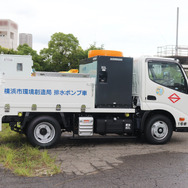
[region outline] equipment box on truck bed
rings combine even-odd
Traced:
[[[132,106],[132,79],[133,59],[131,58],[122,57],[102,56],[96,56],[98,57],[91,58],[86,60],[85,63],[80,65],[80,73],[88,73],[93,77],[95,78],[96,82],[96,89],[95,104],[96,108],[131,108]]]

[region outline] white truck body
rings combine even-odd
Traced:
[[[73,112],[81,112],[81,108],[85,105],[85,112],[92,113],[133,113],[136,111],[132,108],[120,109],[105,109],[95,108],[94,99],[95,101],[95,79],[90,77],[86,74],[62,73],[36,72],[36,76],[31,76],[32,61],[30,56],[24,56],[23,59],[19,56],[5,55],[1,55],[0,61],[5,58],[2,57],[4,56],[8,59],[11,59],[10,67],[14,67],[9,71],[7,63],[5,67],[1,62],[0,62],[2,73],[0,71],[0,117],[7,116],[16,116],[20,112]],[[22,61],[24,68],[20,75],[17,71],[16,66],[13,66],[12,63],[16,65],[17,63]],[[0,120],[0,131],[2,128],[2,124]],[[56,109],[58,105],[60,105],[60,109]],[[25,61],[28,57],[29,62]],[[7,105],[9,109],[7,111]]]
[[[111,133],[131,133],[132,136],[137,132],[144,132],[146,135],[151,133],[154,138],[150,139],[151,135],[147,137],[151,143],[165,143],[170,139],[172,130],[177,131],[179,128],[188,131],[188,116],[187,112],[188,100],[187,90],[180,90],[178,85],[172,87],[174,80],[170,80],[170,87],[166,82],[162,83],[163,78],[156,80],[152,78],[154,71],[168,77],[173,76],[168,71],[168,67],[164,72],[163,69],[167,65],[173,64],[175,67],[183,76],[184,85],[187,87],[187,78],[180,66],[177,61],[171,59],[148,57],[144,57],[134,60],[133,67],[133,71],[132,96],[136,103],[132,107],[122,108],[96,108],[95,101],[96,79],[87,74],[52,73],[42,72],[38,72],[35,76],[31,76],[32,61],[30,56],[0,55],[0,130],[2,130],[2,122],[10,123],[12,129],[19,132],[24,132],[33,131],[33,137],[29,136],[29,139],[33,145],[38,145],[43,147],[52,145],[56,142],[51,137],[62,130],[69,131],[80,136],[92,136],[94,132],[102,134]],[[49,128],[45,128],[45,118],[47,119]],[[152,124],[153,119],[157,119],[158,116],[163,120],[157,120]],[[145,128],[146,122],[152,122],[147,127]],[[21,70],[17,70],[18,64],[22,67]],[[17,124],[21,124],[21,128],[17,128]],[[53,124],[58,124],[54,129]],[[169,127],[168,122],[173,124]],[[169,134],[168,138],[166,138],[166,134]],[[106,132],[102,130],[107,128]],[[168,117],[167,121],[164,116]],[[43,122],[37,124],[35,122]],[[123,123],[123,126],[118,125]],[[61,123],[65,125],[60,126]]]

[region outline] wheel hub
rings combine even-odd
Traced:
[[[40,123],[35,127],[34,132],[34,136],[35,138],[38,142],[46,144],[53,140],[55,136],[55,130],[54,126],[51,123],[47,122],[42,122]]]
[[[158,132],[160,135],[163,131],[163,128],[161,126],[158,130]]]
[[[40,129],[40,134],[44,136],[45,135],[47,134],[47,130],[45,128],[41,128],[43,129]]]
[[[158,140],[162,140],[163,139],[167,136],[168,132],[168,128],[167,124],[163,121],[158,121],[154,123],[151,128],[151,133],[154,138]]]

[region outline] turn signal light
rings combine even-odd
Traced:
[[[185,118],[181,117],[180,116],[179,121],[185,121]]]

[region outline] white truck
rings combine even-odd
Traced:
[[[157,57],[144,57],[134,60],[130,57],[106,56],[101,55],[92,57],[80,63],[79,74],[69,73],[37,72],[35,76],[31,76],[32,61],[31,56],[24,56],[8,55],[0,54],[0,131],[2,128],[2,123],[9,123],[12,130],[25,134],[32,145],[43,147],[49,147],[57,143],[61,136],[61,132],[71,132],[73,137],[79,138],[84,137],[92,137],[100,135],[109,136],[114,134],[125,137],[144,134],[149,143],[156,144],[163,144],[169,141],[172,135],[173,131],[188,131],[188,84],[186,75],[183,69],[177,60]]]

